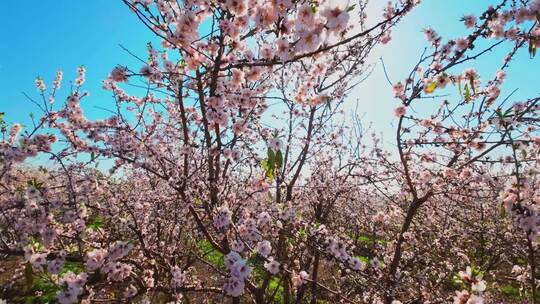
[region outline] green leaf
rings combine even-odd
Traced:
[[[24,274],[25,280],[25,288],[26,290],[30,290],[32,287],[34,283],[34,275],[32,266],[30,262],[27,262],[25,266]]]
[[[5,115],[5,112],[0,112],[0,132],[4,133],[7,132],[7,126],[4,119]]]
[[[268,179],[273,180],[274,176],[274,172],[276,167],[276,156],[273,150],[269,148],[267,151],[266,168],[265,172]]]
[[[281,151],[279,150],[278,150],[275,156],[275,165],[276,169],[281,169],[281,168],[283,164],[283,156]]]
[[[277,151],[271,150],[273,149],[268,148],[267,153],[267,158],[262,160],[261,162],[261,166],[264,172],[266,177],[270,180],[273,180],[276,174],[283,164],[283,157],[282,152],[278,150]]]
[[[267,159],[263,159],[261,162],[261,167],[265,173],[266,172],[268,171],[268,164]]]
[[[268,164],[270,168],[274,168],[275,166],[275,154],[273,150],[268,148],[267,153]]]
[[[272,303],[277,303],[281,304],[284,303],[284,298],[283,294],[284,292],[284,288],[282,282],[282,280],[278,277],[272,277],[268,285],[267,293],[269,298],[272,297],[271,302]]]
[[[503,119],[503,115],[500,109],[497,109],[495,112],[497,116],[501,119]]]
[[[27,181],[27,185],[31,186],[39,190],[43,190],[43,182],[38,181],[35,177]]]
[[[437,88],[437,84],[434,82],[432,82],[428,84],[425,88],[425,92],[429,94],[430,93],[435,92],[433,91]]]
[[[261,163],[261,166],[266,177],[267,178],[271,180],[273,179],[273,168],[271,168],[269,164],[268,159],[263,159]]]
[[[274,178],[274,170],[268,170],[266,173],[266,176],[271,182]]]
[[[472,75],[469,80],[470,81],[470,85],[474,95],[475,94],[476,94],[474,82],[474,78]]]
[[[223,269],[225,268],[224,259],[224,255],[218,251],[214,249],[211,243],[206,240],[201,240],[197,242],[197,246],[199,250],[202,257],[207,261],[214,266],[218,268]]]
[[[354,4],[352,5],[348,7],[347,6],[346,12],[350,12],[350,11],[354,10],[354,9],[356,6],[356,4]]]
[[[499,289],[504,295],[508,297],[516,300],[520,300],[521,296],[520,294],[520,290],[516,287],[513,286],[509,284],[508,284],[501,286]]]
[[[465,92],[464,97],[465,101],[469,101],[471,100],[471,96],[468,84],[466,84],[465,87]]]
[[[369,262],[370,262],[368,257],[359,255],[355,256],[355,258],[356,258],[361,261],[361,262],[365,264],[369,264]]]
[[[70,271],[76,274],[78,274],[84,271],[84,267],[82,263],[80,262],[65,261],[63,268],[61,269],[60,274],[62,275]]]
[[[44,248],[40,241],[34,237],[30,237],[28,241],[28,245],[30,245],[33,249],[37,251],[41,251],[45,249]]]
[[[90,229],[95,230],[96,230],[103,227],[105,223],[105,218],[99,215],[96,215],[87,225]]]
[[[49,274],[46,271],[45,273],[35,274],[34,277],[32,287],[24,297],[26,303],[36,304],[39,303],[56,303],[57,294],[60,289],[60,287],[53,282]],[[69,261],[65,263],[70,263]]]
[[[460,274],[454,274],[450,282],[452,287],[457,290],[464,289],[468,286],[463,281],[459,275]]]
[[[531,58],[534,58],[536,54],[536,50],[537,48],[536,44],[536,40],[532,38],[530,39],[529,40],[529,53]]]
[[[361,235],[359,236],[358,236],[357,240],[361,242],[361,243],[368,244],[373,243],[373,238],[369,237],[370,236]]]

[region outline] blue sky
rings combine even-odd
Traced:
[[[6,112],[6,121],[28,123],[28,114],[39,110],[22,96],[23,91],[32,96],[39,96],[33,84],[37,75],[44,78],[49,87],[58,68],[64,71],[63,89],[58,96],[58,101],[62,101],[67,95],[70,80],[74,80],[77,67],[83,63],[87,69],[87,81],[84,87],[92,93],[85,106],[87,117],[108,117],[99,107],[111,107],[110,93],[101,90],[101,82],[115,65],[120,64],[138,69],[139,63],[117,45],[121,44],[142,57],[146,57],[146,43],[154,38],[120,0],[69,0],[37,1],[3,0],[0,15],[3,24],[0,28],[0,35],[4,40],[0,45],[0,111]],[[379,57],[383,57],[390,77],[393,82],[404,79],[426,45],[421,29],[428,26],[435,28],[446,38],[459,37],[467,32],[459,20],[465,13],[478,12],[494,1],[484,0],[423,0],[421,5],[403,21],[395,31],[391,43],[373,54],[370,62],[377,63]],[[365,114],[365,122],[374,122],[374,129],[391,136],[392,111],[397,105],[379,63],[371,77],[352,91],[346,107],[352,109],[358,99],[360,112]],[[505,86],[507,93],[515,88],[520,88],[515,97],[526,97],[540,93],[540,88],[534,72],[540,70],[539,58],[531,60],[526,52],[520,54],[509,70],[510,76]],[[489,60],[482,60],[469,64],[482,72],[494,73],[503,56],[491,56]],[[387,1],[377,0],[371,2],[382,5]],[[502,49],[495,51],[493,55],[503,54]],[[374,17],[381,18],[378,10]]]
[[[64,73],[63,88],[57,98],[59,102],[65,99],[69,91],[69,81],[75,79],[77,67],[82,64],[87,67],[87,80],[84,87],[91,92],[90,98],[92,106],[88,107],[87,116],[100,116],[94,107],[106,107],[111,101],[110,94],[101,90],[101,82],[115,65],[119,64],[137,67],[139,63],[119,47],[120,43],[130,50],[145,57],[146,43],[153,37],[119,0],[70,0],[36,1],[2,0],[0,36],[5,40],[0,45],[0,81],[2,89],[0,93],[0,111],[6,112],[6,120],[11,121],[27,121],[29,111],[37,113],[37,109],[20,93],[25,92],[32,96],[39,96],[33,84],[37,75],[43,77],[49,87],[57,69],[62,69]]]
[[[465,15],[472,13],[477,16],[491,4],[495,4],[501,1],[485,0],[423,0],[421,4],[400,23],[394,32],[390,43],[373,54],[371,62],[376,62],[382,56],[390,79],[393,83],[404,80],[417,62],[422,52],[427,45],[422,29],[430,26],[446,39],[463,37],[469,33],[460,20]],[[392,90],[385,77],[380,61],[369,79],[357,87],[351,95],[349,107],[355,106],[355,99],[359,99],[359,111],[364,113],[365,122],[373,122],[373,130],[383,133],[385,142],[394,145],[394,123],[393,109],[399,105],[399,100],[393,98]],[[540,69],[540,56],[530,60],[527,48],[518,53],[507,71],[508,76],[500,96],[505,97],[515,89],[519,89],[513,96],[515,101],[540,95],[540,81],[534,76]],[[463,65],[453,72],[459,73],[466,68],[474,68],[479,71],[483,80],[492,79],[498,69],[502,64],[502,59],[512,47],[507,45],[497,48],[486,56]],[[449,86],[445,91],[435,93],[447,94],[456,93],[457,88]],[[434,104],[429,100],[422,100],[421,102]],[[421,110],[422,106],[416,106],[415,110]],[[480,50],[480,44],[475,51]]]

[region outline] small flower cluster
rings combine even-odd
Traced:
[[[223,288],[226,293],[231,296],[236,297],[241,296],[244,292],[245,284],[245,280],[251,273],[252,269],[247,263],[247,261],[242,258],[240,254],[234,251],[232,251],[224,257],[224,262],[227,269],[229,270],[231,277],[228,279]]]
[[[482,275],[479,274],[475,276],[472,271],[471,267],[467,265],[466,271],[460,271],[458,275],[465,284],[470,284],[471,289],[471,293],[467,290],[457,291],[454,297],[454,304],[481,304],[485,302],[482,296],[482,292],[486,290],[486,283],[482,279]]]

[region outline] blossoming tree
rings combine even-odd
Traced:
[[[395,150],[386,148],[377,137],[368,138],[358,123],[343,119],[342,105],[359,79],[369,71],[367,61],[372,50],[390,41],[393,29],[419,2],[411,0],[389,2],[379,16],[367,18],[367,1],[344,5],[335,1],[249,0],[201,1],[123,0],[124,4],[161,41],[159,46],[148,44],[148,54],[139,67],[115,66],[102,84],[113,96],[110,118],[93,121],[84,116],[84,103],[91,98],[83,89],[86,68],[81,67],[64,104],[55,100],[62,81],[61,71],[49,89],[42,78],[35,81],[41,99],[31,99],[44,112],[31,129],[21,132],[21,125],[3,123],[0,149],[0,253],[12,261],[13,280],[2,288],[3,297],[21,302],[21,294],[37,294],[37,300],[65,303],[110,301],[152,303],[184,302],[281,303],[477,303],[501,301],[510,286],[531,303],[539,303],[538,238],[540,231],[540,203],[538,115],[540,96],[518,101],[500,97],[508,66],[522,48],[534,57],[540,36],[540,1],[500,1],[478,16],[468,15],[462,19],[470,34],[445,40],[433,28],[424,31],[430,46],[404,80],[393,85],[396,121]],[[482,75],[474,69],[474,60],[503,45],[510,49],[495,75]],[[47,155],[56,165],[49,168],[25,166],[37,155]],[[145,88],[131,92],[127,84],[142,80]],[[94,168],[102,161],[113,161],[109,171]],[[437,107],[423,107],[428,97]]]

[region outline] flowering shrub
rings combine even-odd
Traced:
[[[0,254],[15,260],[11,280],[2,287],[3,298],[21,302],[19,291],[45,303],[51,296],[61,303],[108,301],[151,303],[171,302],[340,303],[492,303],[528,299],[529,303],[539,303],[538,239],[540,231],[540,202],[538,117],[540,96],[516,101],[500,97],[508,66],[519,50],[526,49],[533,58],[540,38],[540,1],[501,1],[478,16],[468,15],[462,19],[470,34],[447,40],[430,28],[423,30],[430,47],[405,79],[393,85],[396,126],[395,149],[389,149],[375,136],[367,138],[354,123],[347,123],[340,107],[361,74],[370,71],[365,63],[372,50],[389,42],[395,25],[419,4],[413,0],[389,1],[378,19],[367,22],[365,1],[343,6],[332,1],[248,0],[202,1],[122,0],[161,41],[160,47],[148,43],[148,59],[137,69],[120,66],[113,68],[102,86],[114,96],[114,110],[106,120],[89,120],[83,112],[90,93],[84,91],[85,68],[81,66],[65,103],[55,100],[63,79],[60,71],[49,89],[41,77],[35,83],[43,102],[36,102],[43,112],[32,130],[1,122],[3,138],[0,144]],[[502,44],[511,47],[494,76],[475,71],[474,60]],[[438,101],[438,91],[452,96],[432,109],[423,109],[426,96]],[[36,156],[48,156],[56,165],[46,168],[28,166]],[[144,95],[129,92],[127,84],[144,80]],[[106,171],[94,168],[102,162],[112,163]]]

